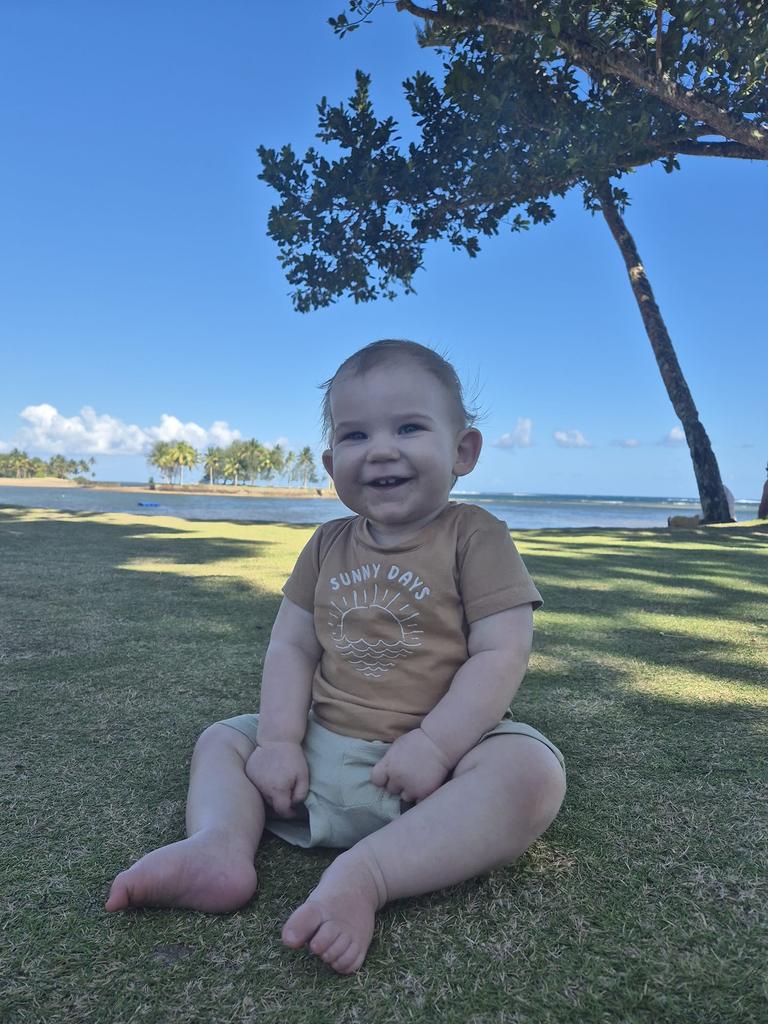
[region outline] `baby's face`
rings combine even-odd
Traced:
[[[341,378],[333,386],[330,399],[334,429],[331,448],[323,456],[324,466],[332,477],[341,500],[355,512],[368,517],[374,538],[384,543],[397,540],[414,533],[445,509],[454,477],[468,473],[477,461],[481,440],[477,430],[463,428],[452,399],[441,383],[415,361],[399,359],[379,366],[363,374]]]

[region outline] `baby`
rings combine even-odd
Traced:
[[[247,904],[257,888],[254,856],[265,828],[297,845],[343,847],[312,892],[285,922],[281,936],[287,947],[307,947],[341,975],[360,968],[372,938],[376,911],[388,902],[449,886],[515,860],[555,818],[565,793],[563,759],[556,747],[538,731],[509,717],[508,707],[525,674],[532,638],[532,610],[542,602],[511,540],[506,525],[479,507],[448,501],[457,478],[472,472],[483,442],[466,409],[454,367],[432,350],[412,342],[384,340],[369,345],[348,358],[325,386],[324,415],[329,446],[322,459],[341,500],[357,514],[320,525],[302,552],[286,585],[265,657],[259,714],[245,714],[210,726],[199,738],[192,760],[187,810],[187,839],[153,851],[115,878],[106,907],[109,912],[151,904],[226,913]]]

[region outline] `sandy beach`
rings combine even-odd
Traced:
[[[86,484],[79,484],[72,480],[49,477],[24,478],[0,477],[0,486],[73,488],[83,490],[119,491],[129,493],[161,493],[222,495],[229,497],[286,498],[296,499],[305,498],[336,498],[336,492],[327,488],[307,488],[295,487],[231,485],[184,484],[180,485],[157,484],[153,487],[94,481]]]

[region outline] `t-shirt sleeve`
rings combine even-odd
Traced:
[[[534,609],[541,607],[542,599],[527,570],[511,538],[506,524],[489,515],[486,520],[472,530],[466,542],[460,547],[458,555],[459,583],[467,622],[472,622],[522,604],[531,603]]]
[[[283,594],[292,602],[310,613],[314,613],[315,597],[315,590],[319,572],[321,537],[322,527],[319,527],[314,533],[300,553],[290,576],[286,581],[282,589]]]

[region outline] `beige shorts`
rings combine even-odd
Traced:
[[[286,819],[270,815],[265,826],[268,830],[291,843],[301,847],[323,846],[349,848],[361,839],[397,818],[412,806],[370,781],[371,770],[386,753],[391,744],[383,741],[367,741],[334,733],[319,725],[310,714],[303,747],[309,768],[309,792],[295,819]],[[551,750],[565,772],[563,755],[545,736],[532,727],[520,722],[505,719],[480,739],[503,734],[526,735],[538,740]],[[243,734],[256,746],[257,740],[258,714],[243,714],[219,722]]]

